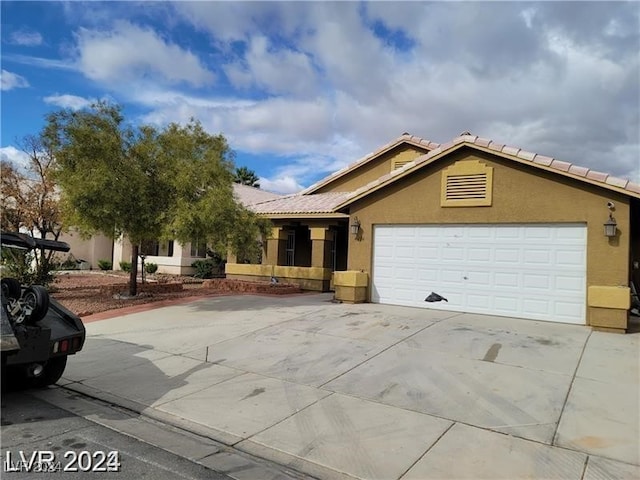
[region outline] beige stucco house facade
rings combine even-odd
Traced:
[[[265,241],[261,265],[238,264],[230,258],[225,268],[228,278],[259,279],[298,283],[310,290],[335,290],[336,297],[344,301],[363,301],[590,325],[594,327],[624,331],[628,325],[631,296],[630,281],[640,282],[640,185],[599,172],[467,134],[441,145],[406,134],[298,194],[249,202],[248,207],[274,221],[273,235]],[[613,231],[605,235],[605,223]]]

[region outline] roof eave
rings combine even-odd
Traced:
[[[306,219],[310,218],[319,219],[325,218],[334,219],[340,219],[344,218],[345,219],[349,218],[350,215],[336,212],[330,212],[328,213],[258,213],[258,215],[271,219]]]
[[[403,136],[384,146],[380,149],[366,156],[352,164],[352,168],[346,168],[338,174],[331,174],[298,194],[305,195],[311,194],[348,174],[367,164],[392,150],[405,143],[420,148],[428,152],[439,146],[435,142],[427,141],[426,144],[413,140],[409,137]]]
[[[542,164],[527,160],[486,147],[481,146],[470,142],[464,141],[456,143],[447,149],[440,152],[429,159],[420,163],[409,169],[390,178],[384,182],[369,189],[363,192],[358,195],[346,200],[335,207],[334,211],[338,211],[375,192],[411,174],[420,169],[437,161],[441,158],[450,154],[464,147],[468,147],[516,162],[520,164],[530,166],[569,178],[573,179],[635,198],[640,198],[640,193],[636,193],[630,190],[601,182],[569,172],[565,172]]]

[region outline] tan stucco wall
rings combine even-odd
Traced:
[[[584,222],[588,225],[587,242],[587,286],[628,286],[629,272],[630,219],[629,197],[578,181],[529,167],[517,165],[510,161],[470,149],[462,149],[432,166],[428,166],[410,176],[351,205],[350,215],[357,215],[361,223],[361,241],[350,241],[348,270],[372,271],[372,233],[374,224],[447,224]],[[446,208],[440,207],[441,170],[455,162],[466,159],[479,160],[494,168],[493,181],[493,205],[488,207],[468,207]],[[617,205],[614,214],[618,224],[619,236],[611,240],[604,236],[603,225],[608,216],[607,203],[610,199]],[[626,326],[626,311],[607,309],[608,323]],[[594,315],[603,316],[602,312],[594,310]]]
[[[392,163],[397,160],[406,161],[410,161],[427,152],[427,150],[421,150],[415,147],[407,145],[400,145],[363,166],[322,187],[314,193],[338,192],[353,191],[373,181],[390,172],[392,168]]]
[[[71,249],[69,253],[78,260],[83,260],[90,263],[92,269],[98,269],[98,260],[107,260],[111,261],[113,252],[113,240],[101,234],[96,234],[89,238],[83,238],[77,231],[71,230],[61,234],[58,240],[68,243]],[[69,254],[66,253],[57,254],[60,259],[65,260]]]

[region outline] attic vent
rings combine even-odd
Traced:
[[[492,202],[492,179],[493,169],[478,161],[472,160],[457,162],[453,165],[442,172],[441,207],[449,207],[491,206]]]
[[[409,163],[413,161],[414,160],[397,160],[393,162],[393,170],[395,170],[403,167]]]

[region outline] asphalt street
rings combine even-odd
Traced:
[[[78,478],[113,479],[205,479],[224,480],[232,478],[214,471],[147,443],[95,423],[36,398],[28,393],[12,392],[2,395],[2,479],[74,479]]]

